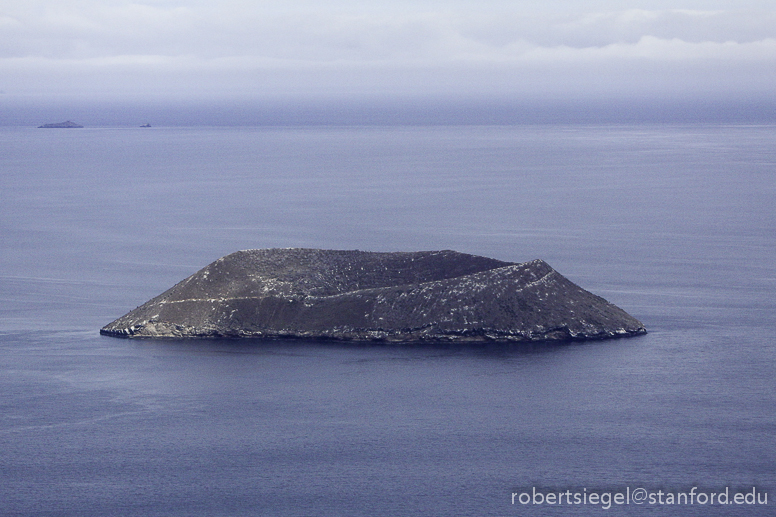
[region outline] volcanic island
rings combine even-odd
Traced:
[[[64,129],[81,128],[85,127],[81,125],[68,120],[69,121],[54,123],[47,123],[37,127],[40,128],[48,128]]]
[[[643,324],[620,308],[572,283],[542,260],[515,263],[453,251],[379,252],[291,248],[244,250],[224,256],[99,330],[102,335],[131,338],[244,338],[325,340],[400,343],[444,342],[463,343],[522,343],[588,340],[627,337],[647,333]]]

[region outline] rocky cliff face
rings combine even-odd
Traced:
[[[306,249],[243,250],[217,260],[175,286],[101,329],[102,334],[123,337],[220,337],[301,338],[401,342],[438,341],[467,342],[495,341],[518,342],[593,339],[631,336],[647,332],[642,324],[626,312],[572,283],[541,260],[518,264],[450,251],[384,253]]]

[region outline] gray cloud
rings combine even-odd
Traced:
[[[10,95],[51,95],[240,97],[261,95],[372,94],[544,95],[653,93],[678,95],[689,90],[763,93],[772,89],[776,73],[776,9],[659,10],[629,9],[577,12],[562,10],[563,3],[547,4],[557,8],[537,10],[528,3],[423,2],[410,4],[381,3],[364,6],[343,1],[325,12],[311,2],[285,3],[225,0],[219,2],[173,1],[30,1],[4,4],[0,13],[0,88]]]

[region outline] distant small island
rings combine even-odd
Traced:
[[[150,123],[145,123],[147,124],[144,124],[138,127],[144,128],[148,128],[152,127]]]
[[[195,337],[224,337],[318,339],[404,343],[419,342],[448,342],[471,343],[498,342],[515,343],[599,339],[633,336],[646,333],[644,325],[621,309],[569,281],[540,259],[519,264],[451,251],[401,252],[385,253],[310,249],[245,250],[225,256],[101,329],[101,334],[118,337],[190,338]]]
[[[68,120],[68,121],[56,123],[49,123],[37,127],[39,128],[83,128],[84,126],[78,124]]]

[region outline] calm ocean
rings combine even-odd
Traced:
[[[65,130],[0,127],[0,516],[402,516],[618,515],[763,516],[776,513],[776,126],[673,125],[537,126],[172,128],[92,128]],[[379,346],[214,340],[172,342],[101,337],[97,330],[220,256],[243,248],[310,247],[383,251],[451,249],[519,262],[541,258],[573,281],[627,310],[646,324],[649,335],[626,340],[532,347]],[[638,504],[638,489],[661,499]],[[718,504],[722,492],[731,504]]]

